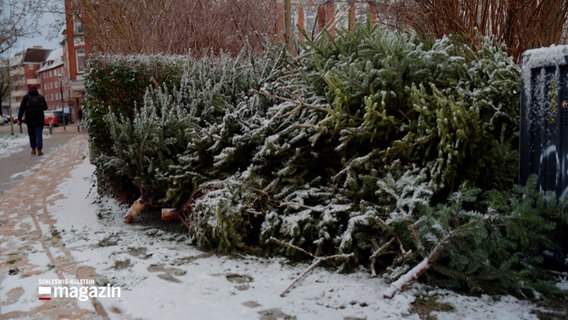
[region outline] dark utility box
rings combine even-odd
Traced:
[[[522,57],[522,71],[520,135],[520,184],[525,185],[529,176],[533,174],[537,174],[540,189],[544,191],[554,191],[560,199],[568,196],[568,45],[527,50]]]

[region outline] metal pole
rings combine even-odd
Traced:
[[[10,68],[11,70],[10,62],[10,58],[8,55],[6,64],[7,66],[7,76],[8,96],[8,107],[9,105],[8,112],[10,120],[10,131],[12,136],[14,136],[13,114],[12,111],[12,97],[11,92],[12,90],[11,85],[11,81]]]
[[[61,99],[61,103],[63,119],[63,123],[64,131],[66,131],[66,119],[64,107],[63,91],[62,82],[62,75],[60,71],[59,77],[60,91]]]

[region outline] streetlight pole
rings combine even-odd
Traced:
[[[8,111],[10,122],[10,131],[12,136],[14,136],[14,125],[12,107],[12,96],[11,91],[12,93],[12,87],[10,71],[11,67],[10,63],[11,63],[9,55],[6,60],[7,70],[6,69],[7,77],[7,85],[8,91],[7,89],[8,95]]]
[[[63,89],[62,84],[63,84],[62,80],[63,76],[60,70],[58,77],[59,77],[60,94],[61,100],[62,113],[63,119],[63,123],[64,131],[66,131],[66,119],[64,105],[63,93]]]

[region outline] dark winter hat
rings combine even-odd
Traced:
[[[39,93],[36,86],[31,86],[28,92],[28,94],[33,95],[38,95]]]

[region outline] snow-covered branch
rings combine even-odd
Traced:
[[[422,261],[409,271],[394,282],[384,291],[383,296],[385,298],[391,299],[395,294],[405,288],[417,279],[425,272],[430,268],[429,258],[422,259]]]

